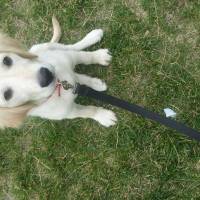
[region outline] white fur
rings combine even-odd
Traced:
[[[86,75],[76,73],[74,70],[75,66],[79,64],[83,64],[87,65],[92,64],[99,64],[107,66],[112,58],[107,49],[101,49],[94,51],[81,51],[84,49],[100,41],[103,36],[103,31],[100,29],[96,29],[88,34],[80,41],[75,44],[71,45],[67,45],[56,43],[47,43],[35,45],[30,49],[30,53],[37,54],[39,63],[44,63],[45,67],[52,68],[51,71],[53,71],[58,79],[61,81],[66,81],[73,85],[77,82],[84,84],[98,91],[103,91],[107,89],[106,84],[101,80],[97,78],[93,78]],[[42,104],[41,102],[39,106],[33,108],[27,115],[57,120],[66,119],[71,119],[79,117],[84,118],[89,118],[93,119],[97,121],[101,124],[107,127],[111,126],[115,124],[117,120],[115,114],[111,111],[99,107],[91,106],[85,106],[79,105],[74,102],[76,95],[73,94],[71,89],[67,90],[61,89],[61,96],[58,96],[57,90],[55,90],[55,83],[48,86],[47,91],[54,91],[54,93],[48,92],[47,96],[44,95],[40,96]],[[40,94],[43,91],[39,91]]]
[[[74,95],[71,89],[67,90],[61,89],[61,95],[59,96],[56,87],[56,80],[66,81],[72,85],[77,83],[84,84],[98,91],[103,91],[107,89],[105,82],[97,78],[93,78],[83,74],[76,73],[74,69],[76,65],[81,64],[89,65],[90,64],[98,64],[106,66],[110,63],[112,57],[107,49],[101,49],[94,51],[84,51],[82,50],[100,41],[103,36],[103,31],[99,29],[94,30],[89,33],[80,41],[74,44],[67,45],[58,43],[61,35],[61,32],[59,24],[55,17],[53,20],[54,34],[51,41],[52,42],[34,45],[28,52],[16,41],[4,35],[0,34],[0,108],[1,112],[0,121],[0,127],[5,127],[9,126],[16,127],[27,115],[32,116],[37,116],[45,118],[57,120],[66,119],[71,119],[79,117],[93,119],[97,121],[101,124],[107,127],[114,125],[117,120],[113,112],[99,107],[91,106],[84,106],[76,104],[75,101],[76,95]],[[42,87],[40,82],[41,68],[47,68],[56,77],[48,86],[48,84]],[[7,90],[12,90],[12,95],[7,99],[5,94]],[[12,61],[12,65],[6,64],[5,58],[9,57]]]

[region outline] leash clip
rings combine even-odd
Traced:
[[[74,94],[78,94],[80,89],[80,84],[79,83],[75,83],[75,85],[74,85],[72,93]]]

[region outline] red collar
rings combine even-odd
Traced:
[[[76,86],[74,86],[70,84],[66,81],[62,82],[58,80],[57,80],[56,84],[55,91],[59,93],[58,94],[59,98],[61,95],[61,89],[65,89],[66,90],[70,89],[70,88],[74,90],[74,87],[75,89],[77,84],[74,85]]]
[[[56,84],[56,87],[55,89],[58,93],[58,95],[60,98],[61,94],[62,83],[58,80]]]

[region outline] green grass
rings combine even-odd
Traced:
[[[90,199],[143,199],[147,200],[180,199],[200,199],[200,148],[199,143],[192,141],[176,132],[158,124],[110,106],[105,106],[115,111],[119,120],[116,126],[108,129],[103,127],[91,120],[78,119],[74,120],[65,120],[57,122],[40,119],[29,119],[20,130],[8,129],[0,132],[0,199],[50,199],[54,200],[73,199],[81,200]],[[12,36],[22,40],[28,47],[35,43],[47,41],[51,38],[51,17],[54,13],[60,21],[63,32],[62,42],[70,43],[78,40],[94,28],[102,27],[105,31],[103,42],[90,49],[105,47],[110,49],[113,55],[113,61],[107,69],[98,66],[80,67],[77,70],[104,79],[109,86],[108,93],[138,104],[162,114],[164,108],[170,107],[177,111],[178,115],[177,120],[182,121],[192,127],[200,130],[200,40],[199,36],[200,26],[200,1],[178,0],[109,0],[71,0],[67,1],[59,0],[1,0],[0,13],[0,28]],[[89,104],[102,105],[91,100],[77,100]]]

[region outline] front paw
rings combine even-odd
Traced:
[[[114,112],[112,112],[112,111],[101,108],[100,107],[96,114],[94,118],[97,121],[101,124],[106,127],[109,127],[115,125],[117,121],[117,119]]]
[[[95,59],[98,65],[99,64],[105,66],[109,65],[110,61],[111,63],[112,57],[108,49],[100,49],[96,51],[95,52]]]

